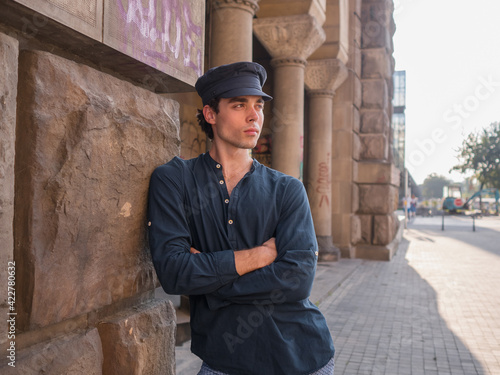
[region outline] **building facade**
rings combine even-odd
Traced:
[[[174,374],[175,310],[170,302],[154,297],[157,283],[147,248],[146,198],[151,170],[177,155],[190,159],[211,146],[195,122],[196,109],[202,106],[193,89],[197,77],[210,67],[243,60],[260,62],[269,72],[264,90],[275,98],[267,106],[263,134],[253,154],[262,163],[303,180],[308,193],[322,260],[331,261],[340,257],[390,260],[397,247],[398,222],[394,213],[398,200],[399,172],[394,163],[391,123],[394,61],[392,57],[393,3],[389,0],[101,0],[76,2],[61,0],[0,0],[0,239],[1,279],[12,288],[0,291],[1,313],[12,318],[0,331],[1,352],[11,354],[0,359],[2,373],[15,363],[17,373],[29,374],[48,373],[123,374]]]

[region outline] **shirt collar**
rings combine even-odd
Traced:
[[[207,152],[203,154],[203,158],[208,165],[213,169],[218,169],[223,166],[212,158],[209,152]],[[249,173],[253,173],[260,163],[254,158],[252,158],[252,165],[250,170]],[[219,167],[216,166],[221,166]]]

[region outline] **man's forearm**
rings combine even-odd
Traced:
[[[268,241],[262,245],[251,249],[236,251],[234,252],[235,260],[235,265],[237,273],[241,276],[245,274],[256,270],[264,267],[272,263],[275,259],[277,255],[276,248],[274,244],[274,238],[271,244],[270,241]]]
[[[271,238],[262,245],[250,249],[234,251],[234,255],[236,272],[241,276],[245,274],[264,267],[272,263],[277,258],[277,251],[275,243],[275,238]],[[189,250],[193,254],[201,253],[193,247]]]

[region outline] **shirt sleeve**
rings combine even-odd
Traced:
[[[222,286],[238,277],[236,270],[233,251],[226,250],[210,253],[190,254],[191,236],[184,204],[183,168],[180,160],[175,158],[169,163],[159,167],[153,172],[150,182],[148,202],[148,218],[150,251],[155,269],[161,285],[166,292],[170,294],[200,295],[213,292]]]
[[[276,260],[268,266],[246,274],[223,286],[213,293],[206,296],[210,309],[215,310],[233,303],[240,304],[273,304],[299,301],[309,297],[314,279],[317,261],[317,243],[309,205],[306,193],[303,184],[294,178],[285,191],[282,211],[275,233],[278,256]]]

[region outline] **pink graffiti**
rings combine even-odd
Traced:
[[[142,46],[144,56],[165,62],[170,61],[171,56],[177,61],[182,54],[182,64],[194,70],[198,76],[202,74],[202,48],[196,49],[196,41],[201,39],[203,31],[201,26],[197,25],[192,21],[191,10],[187,1],[177,0],[150,0],[145,8],[142,0],[118,0],[118,6],[127,25],[134,25],[142,38],[137,44]],[[161,42],[161,50],[158,50],[157,42]]]
[[[324,203],[328,206],[330,205],[329,198],[331,193],[330,188],[331,190],[330,166],[330,153],[327,154],[327,162],[321,162],[318,166],[319,170],[317,182],[316,192],[321,195],[319,206],[320,208]]]

